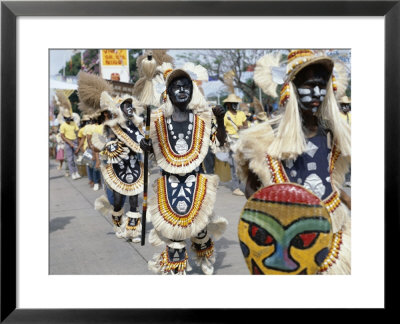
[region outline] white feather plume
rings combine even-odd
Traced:
[[[207,69],[200,65],[195,65],[195,64],[191,62],[188,62],[183,65],[182,69],[186,71],[192,76],[193,73],[195,75],[191,78],[194,80],[203,81],[208,81],[208,74]]]
[[[349,79],[349,76],[348,71],[346,66],[343,62],[337,61],[336,61],[334,66],[334,70],[333,72],[334,76],[335,76],[337,89],[336,94],[336,98],[339,99],[343,97],[346,93],[347,88]]]
[[[117,108],[117,104],[108,92],[104,91],[101,93],[100,100],[100,104],[101,110],[108,110],[111,112],[115,112],[115,111]]]
[[[157,67],[157,71],[161,72],[163,75],[165,71],[169,70],[173,70],[173,66],[172,64],[168,62],[163,62],[165,63],[161,63],[163,64]]]
[[[257,85],[261,88],[264,93],[274,98],[278,97],[277,90],[276,92],[278,83],[274,81],[273,72],[273,68],[279,68],[281,57],[281,53],[277,52],[275,53],[270,53],[264,56],[256,62],[256,66],[254,72],[254,80]]]

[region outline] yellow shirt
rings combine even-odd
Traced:
[[[60,133],[62,134],[68,139],[73,141],[74,140],[77,138],[76,131],[78,131],[79,130],[75,122],[71,121],[70,124],[69,124],[65,122],[60,126]]]
[[[232,137],[237,137],[237,131],[235,127],[232,123],[228,118],[228,115],[238,127],[243,125],[247,119],[245,113],[242,111],[238,110],[236,114],[233,114],[229,111],[225,114],[224,119],[224,123],[226,130],[226,132],[230,135],[235,135]]]
[[[78,136],[80,138],[85,137],[84,144],[83,143],[83,148],[84,152],[86,150],[88,145],[87,141],[87,137],[86,137],[88,129],[93,126],[92,124],[88,124],[79,129]]]
[[[346,113],[348,114],[340,113],[340,114],[343,119],[350,125],[351,125],[351,112]]]
[[[86,132],[86,135],[92,135],[94,133],[103,134],[104,125],[102,124],[98,125],[96,124],[92,124],[94,125],[89,125],[93,127],[88,128]]]

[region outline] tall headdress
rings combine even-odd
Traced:
[[[80,122],[80,118],[78,114],[73,112],[71,103],[68,97],[71,93],[66,94],[66,92],[62,90],[58,89],[57,88],[54,98],[54,102],[56,106],[57,106],[59,110],[59,114],[57,116],[58,121],[61,123],[64,121],[64,117],[72,117],[74,121],[78,126]]]
[[[304,49],[305,50],[291,50],[286,61],[282,61],[282,55],[280,52],[270,53],[261,58],[256,65],[254,73],[254,79],[257,85],[262,89],[264,93],[274,98],[278,98],[277,91],[278,85],[281,85],[279,104],[284,110],[283,114],[280,118],[280,124],[276,131],[276,135],[272,144],[269,148],[268,154],[277,158],[295,158],[305,151],[305,139],[295,90],[295,86],[293,82],[297,74],[306,67],[315,64],[322,64],[330,72],[330,76],[327,87],[327,93],[323,102],[317,114],[320,124],[333,132],[334,139],[343,155],[350,155],[351,148],[350,141],[350,130],[340,117],[337,99],[344,95],[348,82],[347,70],[345,65],[329,56],[327,56],[325,51]]]
[[[102,78],[97,75],[81,71],[78,75],[78,95],[80,100],[80,104],[79,108],[83,113],[87,113],[100,112],[108,109],[106,105],[102,104],[102,97],[103,93],[107,93],[107,95],[111,98],[111,94],[113,90],[112,85]]]
[[[107,125],[111,126],[111,127],[118,123],[122,124],[126,121],[120,108],[120,104],[125,101],[131,101],[132,105],[136,108],[136,114],[138,115],[144,110],[137,99],[131,96],[127,95],[120,97],[112,97],[113,88],[111,84],[99,76],[97,75],[81,71],[78,75],[78,93],[80,101],[79,108],[84,114],[95,115],[107,110],[111,113],[113,119],[107,121]],[[142,122],[137,115],[137,123]]]

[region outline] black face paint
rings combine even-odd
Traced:
[[[341,104],[341,109],[344,113],[348,113],[350,110],[350,105],[348,104]]]
[[[227,103],[228,110],[229,109],[233,109],[231,110],[237,111],[238,107],[238,103],[232,103],[231,102]]]
[[[167,91],[169,97],[172,103],[182,111],[185,110],[190,101],[192,97],[193,89],[193,85],[191,80],[186,77],[181,77],[173,80],[169,85]]]
[[[125,115],[125,116],[129,118],[134,116],[134,107],[133,107],[131,102],[129,101],[124,101],[120,106],[121,109]]]
[[[298,98],[298,103],[300,108],[306,111],[311,111],[315,114],[317,112],[325,98],[326,94],[326,89],[330,74],[324,66],[315,64],[316,65],[311,65],[305,68],[301,71],[299,73],[293,81],[295,85]]]

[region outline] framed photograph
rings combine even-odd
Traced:
[[[7,323],[32,322],[73,323],[100,322],[197,322],[222,322],[246,310],[263,312],[269,309],[354,308],[392,309],[394,302],[388,295],[396,280],[390,263],[395,243],[391,240],[398,235],[398,196],[399,112],[400,2],[396,1],[127,1],[120,2],[3,1],[1,5],[1,211],[1,320]],[[111,49],[141,49],[162,48],[174,50],[221,49],[346,49],[351,55],[352,149],[352,243],[352,270],[350,276],[252,276],[239,274],[206,276],[158,276],[121,274],[81,273],[54,271],[50,263],[50,201],[53,190],[49,182],[49,97],[51,50],[76,49]],[[238,214],[230,216],[229,222],[239,222]],[[89,262],[81,255],[76,262]],[[63,268],[68,270],[68,264],[60,262]]]

